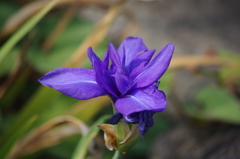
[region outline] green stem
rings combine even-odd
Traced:
[[[114,126],[115,128],[117,140],[118,147],[119,145],[120,147],[119,143],[124,140],[127,135],[127,134],[130,130],[129,131],[129,126],[121,119],[118,124]],[[113,111],[113,113],[116,113],[117,110],[115,109],[114,104],[112,101]]]
[[[125,153],[129,151],[137,142],[139,140],[140,136],[138,129],[138,125],[137,124],[133,124],[131,127],[122,120],[124,119],[121,119],[118,124],[114,126],[115,128],[116,137],[117,143],[117,148],[115,148],[121,152]],[[115,109],[114,104],[112,101],[113,108],[113,112],[116,113],[117,110]],[[127,135],[129,137],[126,139]]]
[[[91,127],[87,135],[83,136],[82,137],[79,142],[74,151],[73,156],[72,154],[72,159],[82,159],[86,158],[86,156],[89,144],[90,144],[93,139],[94,138],[95,138],[98,133],[99,129],[100,130],[97,126],[105,122],[110,116],[111,115],[105,115],[103,116],[96,121]]]
[[[112,159],[120,159],[121,155],[122,156],[121,152],[120,152],[117,150],[116,150]]]

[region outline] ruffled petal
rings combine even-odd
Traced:
[[[163,111],[166,107],[167,102],[164,94],[161,90],[160,92],[153,84],[153,86],[143,89],[139,89],[135,90],[123,98],[118,99],[115,104],[116,109],[122,114],[125,116],[127,116],[133,113],[139,112],[147,110],[154,111]]]
[[[115,77],[116,84],[118,88],[118,89],[121,93],[123,95],[130,89],[132,82],[131,78],[128,77],[118,72],[116,72]]]
[[[152,127],[154,124],[154,120],[153,122],[152,115],[156,112],[152,111],[143,111],[139,113],[139,128],[138,126],[141,135],[143,139],[145,133],[149,130],[149,127]]]
[[[151,59],[156,50],[155,48],[154,50],[150,50],[139,54],[137,56],[135,60],[134,58],[133,62],[132,60],[128,66],[126,66],[126,70],[127,70],[131,77],[136,76],[137,73],[141,73],[144,69],[145,67],[148,63]],[[143,65],[144,67],[142,67]]]
[[[46,86],[47,86],[51,87],[58,91],[63,93],[71,97],[82,100],[96,97],[108,94],[103,88],[98,85],[95,78],[95,74],[94,70],[85,69],[73,68],[59,68],[61,69],[56,69],[46,74],[41,78],[39,80],[40,83]]]
[[[123,119],[125,123],[130,124],[128,123],[135,124],[139,123],[139,113],[133,113],[127,116],[123,116]]]
[[[142,63],[138,66],[131,72],[130,77],[130,78],[134,80],[134,79],[144,71],[146,66],[144,65],[146,64]]]
[[[118,53],[120,57],[120,58],[122,62],[125,56],[125,66],[128,66],[132,60],[136,58],[137,54],[141,52],[146,51],[148,50],[144,43],[143,44],[143,40],[141,38],[129,37],[127,38],[123,41],[119,47],[118,52]]]
[[[102,62],[102,66],[103,70],[107,70],[109,66],[109,52],[107,51]]]
[[[121,64],[119,56],[113,44],[109,43],[108,46],[108,48],[109,56],[112,61],[112,62],[116,67],[117,71],[122,72],[122,64]]]
[[[100,86],[102,87],[110,94],[116,97],[118,97],[120,94],[119,90],[117,88],[115,81],[115,79],[110,70],[104,70],[96,72],[96,80],[99,85]]]
[[[111,123],[115,125],[115,124],[119,124],[118,123],[123,117],[123,115],[121,113],[117,112],[109,118],[108,119]]]
[[[93,52],[92,47],[89,47],[87,51],[88,53],[88,57],[89,59],[92,63],[92,65],[94,69],[96,72],[100,70],[101,72],[102,68],[101,70],[102,66],[102,62],[98,56]]]
[[[93,52],[91,47],[89,47],[88,50],[88,56],[90,60],[92,63],[94,69],[96,73],[96,81],[98,84],[100,86],[105,89],[108,93],[114,95],[112,96],[118,97],[118,92],[119,92],[116,85],[114,77],[112,76],[112,72],[109,70],[105,69],[108,61],[107,62],[108,55],[106,55],[103,61],[103,63],[97,55]]]
[[[134,87],[136,88],[140,88],[152,85],[154,83],[164,74],[168,67],[170,63],[171,58],[174,51],[174,45],[172,44],[168,44],[160,51],[152,61],[151,60],[147,66],[146,66],[144,71],[137,76],[134,80]]]

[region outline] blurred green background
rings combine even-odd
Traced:
[[[106,51],[108,42],[113,42],[117,47],[121,41],[128,36],[141,36],[150,50],[154,48],[160,49],[168,43],[175,43],[175,54],[167,72],[161,79],[159,88],[165,92],[169,101],[167,111],[154,114],[155,124],[145,136],[144,140],[140,140],[128,153],[123,156],[124,159],[191,158],[208,158],[222,156],[240,158],[239,134],[240,114],[239,100],[240,96],[240,61],[238,41],[240,20],[236,20],[240,10],[237,6],[238,2],[231,1],[227,4],[216,0],[212,2],[204,1],[200,2],[187,0],[183,2],[173,1],[121,1],[75,0],[31,1],[1,0],[0,5],[0,109],[0,158],[36,158],[63,159],[74,158],[79,151],[84,158],[111,158],[114,152],[107,150],[104,145],[103,133],[93,124],[107,122],[105,114],[112,114],[111,103],[107,97],[102,97],[85,101],[76,100],[47,87],[42,86],[37,80],[50,70],[61,67],[80,67],[91,68],[91,64],[88,60],[86,54],[87,47],[92,46],[97,55],[102,58]],[[85,147],[77,144],[88,131],[94,136],[86,136]]]

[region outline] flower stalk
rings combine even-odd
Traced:
[[[133,147],[140,137],[140,135],[137,128],[138,128],[138,124],[126,124],[122,119],[115,125],[114,126],[116,137],[116,147],[115,149],[123,153],[125,153]],[[113,112],[116,113],[117,111],[114,106],[114,104],[112,101],[113,107]]]
[[[116,134],[117,146],[118,147],[120,146],[119,143],[124,140],[127,135],[127,134],[130,130],[128,125],[125,123],[124,123],[122,119],[115,125],[114,126]],[[114,115],[117,111],[115,107],[114,108],[114,104],[112,101],[113,111]]]
[[[120,159],[121,155],[122,156],[120,152],[117,150],[116,150],[112,159]]]

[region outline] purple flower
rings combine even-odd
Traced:
[[[153,125],[152,115],[158,111],[163,111],[166,107],[167,101],[164,92],[158,90],[158,81],[168,68],[174,49],[174,44],[167,44],[162,50],[153,57],[155,50],[148,50],[141,38],[129,37],[123,41],[118,50],[110,43],[104,59],[102,60],[93,52],[91,47],[88,48],[88,57],[92,63],[93,69],[71,68],[61,68],[51,71],[41,78],[40,77],[39,82],[46,86],[52,87],[52,88],[74,98],[83,100],[105,95],[108,95],[112,100],[117,111],[109,120],[114,124],[117,124],[122,118],[127,123],[139,123],[139,130],[142,135]]]

